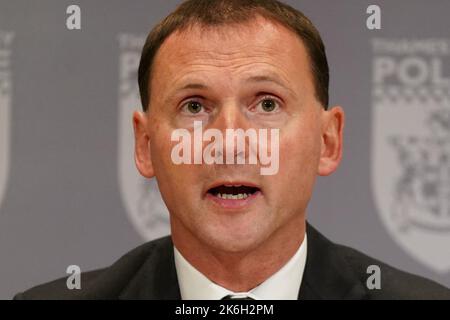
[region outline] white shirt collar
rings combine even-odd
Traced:
[[[304,240],[296,252],[284,266],[262,283],[248,292],[233,292],[214,283],[192,266],[181,254],[174,245],[174,253],[175,263],[181,296],[183,300],[218,300],[227,295],[240,296],[248,296],[257,300],[297,300],[300,287],[306,262],[307,250],[307,238],[305,233]]]

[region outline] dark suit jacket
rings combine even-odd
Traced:
[[[308,224],[307,229],[308,240],[307,259],[301,287],[299,291],[298,299],[450,299],[450,290],[429,280],[400,271],[350,248],[332,243]],[[38,286],[16,295],[14,299],[181,299],[174,260],[171,237],[167,236],[144,244],[127,253],[110,267],[81,274],[81,290],[69,290],[66,286],[66,277],[49,283]],[[378,265],[381,270],[381,289],[375,289],[369,290],[366,285],[367,278],[371,275],[366,273],[368,265]]]

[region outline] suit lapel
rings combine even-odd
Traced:
[[[170,236],[164,238],[161,242],[157,243],[142,266],[119,296],[119,299],[159,300],[180,300],[181,296],[178,283],[173,252],[173,245]]]
[[[334,244],[323,236],[316,230],[312,226],[307,223],[307,228],[308,244],[306,265],[298,298],[304,300],[333,299],[331,300],[342,299],[363,299],[366,294],[366,290],[361,282],[350,268],[342,256],[337,252],[338,246]]]

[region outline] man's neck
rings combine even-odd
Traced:
[[[176,248],[191,265],[213,282],[229,290],[236,292],[244,292],[249,291],[257,286],[283,267],[295,253],[303,242],[305,234],[305,220],[303,215],[299,215],[290,223],[284,225],[284,227],[277,230],[265,241],[252,250],[240,252],[228,252],[216,249],[205,244],[192,234],[180,226],[177,221],[171,221],[173,242]]]

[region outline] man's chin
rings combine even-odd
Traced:
[[[220,232],[218,231],[209,232],[207,239],[204,239],[206,243],[215,250],[221,251],[225,253],[243,253],[248,252],[254,250],[258,247],[264,242],[265,238],[263,235],[258,232],[250,232],[247,230],[244,232],[239,232],[239,230],[221,230]]]
[[[258,208],[252,208],[244,212],[223,212],[217,209],[201,207],[188,212],[199,212],[202,214],[186,214],[180,219],[176,219],[174,215],[171,215],[171,220],[172,234],[176,233],[180,236],[189,234],[194,237],[200,246],[208,247],[212,250],[232,253],[247,252],[255,249],[268,239],[273,232],[273,227],[275,223],[271,218],[270,212],[266,207],[262,208],[259,205]]]

